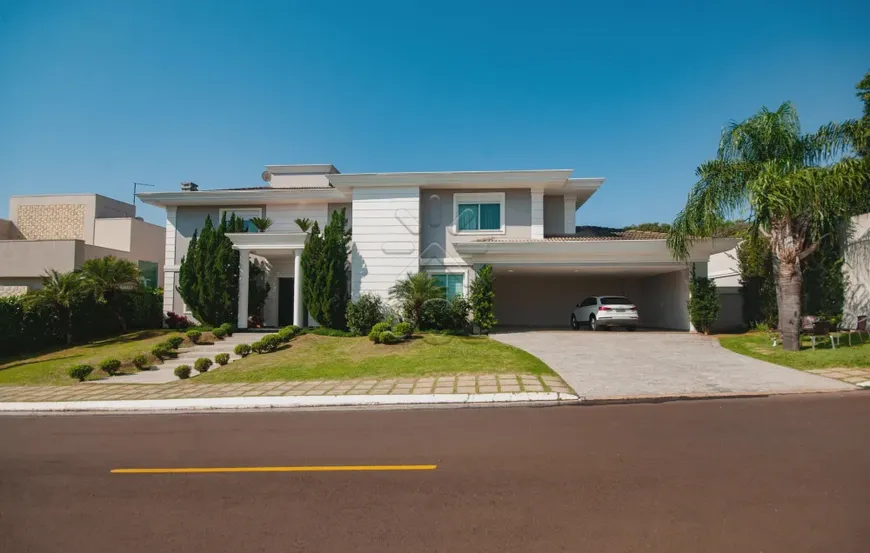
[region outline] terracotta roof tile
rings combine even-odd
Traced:
[[[628,240],[664,240],[668,236],[664,233],[646,231],[630,230],[590,226],[577,226],[575,234],[559,235],[550,235],[542,239],[485,238],[477,240],[479,242],[506,243],[547,242],[605,241]]]

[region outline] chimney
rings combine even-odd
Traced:
[[[198,186],[196,183],[190,182],[183,182],[182,181],[181,186],[182,191],[188,191],[193,192],[198,190]]]

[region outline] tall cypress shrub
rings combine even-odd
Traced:
[[[307,238],[301,261],[303,272],[303,296],[306,307],[319,324],[328,328],[347,329],[345,310],[349,299],[348,282],[348,267],[347,263],[350,235],[347,229],[346,209],[333,212],[329,222],[321,234],[317,222],[312,225]]]
[[[494,305],[495,297],[493,287],[493,283],[494,279],[491,265],[485,265],[478,271],[470,289],[470,301],[472,308],[474,323],[480,330],[482,334],[487,334],[492,327],[497,323],[494,313]]]

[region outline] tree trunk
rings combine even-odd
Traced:
[[[802,274],[799,260],[795,259],[791,260],[780,260],[778,265],[777,284],[777,293],[779,324],[779,329],[782,334],[784,350],[793,351],[800,351],[800,332]]]

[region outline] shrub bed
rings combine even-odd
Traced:
[[[384,331],[389,331],[391,328],[390,324],[386,322],[381,322],[374,325],[368,335],[369,340],[375,343],[380,343],[381,335]]]
[[[227,364],[229,362],[230,358],[229,354],[225,353],[220,353],[215,356],[215,361],[218,365],[223,366]]]
[[[150,366],[148,359],[145,355],[139,355],[135,356],[132,360],[133,365],[135,366],[137,370],[144,370]]]
[[[194,363],[194,369],[201,373],[205,373],[209,370],[213,363],[211,359],[207,358],[198,358]]]
[[[180,365],[174,369],[174,374],[180,379],[188,379],[191,373],[191,369],[190,365]]]
[[[110,376],[114,376],[118,371],[122,363],[117,359],[111,358],[103,360],[100,364],[99,368]]]
[[[240,355],[243,358],[250,354],[252,349],[250,345],[246,344],[237,344],[233,350],[236,355]]]
[[[186,333],[187,338],[191,340],[191,343],[198,344],[202,336],[202,332],[198,330],[188,330]]]
[[[76,379],[80,382],[83,382],[94,370],[92,366],[88,365],[78,365],[71,368],[68,373],[70,377]]]

